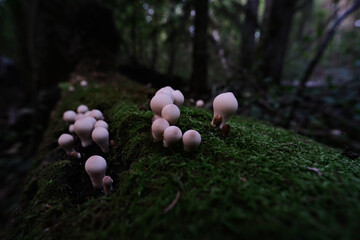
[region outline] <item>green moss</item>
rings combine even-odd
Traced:
[[[360,178],[359,163],[342,157],[338,152],[313,141],[268,124],[237,116],[230,119],[231,131],[229,137],[223,138],[218,130],[210,127],[211,115],[208,111],[186,106],[181,108],[181,116],[177,125],[184,132],[190,128],[200,132],[202,139],[201,147],[194,153],[184,153],[181,143],[169,148],[163,148],[161,143],[154,143],[150,134],[152,114],[150,110],[140,110],[139,106],[146,105],[154,91],[122,79],[120,84],[113,86],[90,87],[65,96],[57,108],[34,167],[32,178],[25,190],[26,200],[8,228],[10,239],[29,239],[41,238],[50,239],[187,239],[254,238],[299,239],[347,239],[356,238],[360,222]],[[116,145],[106,157],[108,164],[107,173],[114,178],[114,192],[109,197],[93,192],[90,181],[81,164],[64,159],[61,150],[55,150],[57,137],[68,128],[61,120],[62,111],[75,108],[81,103],[87,104],[91,108],[97,108],[103,111],[109,124],[110,134]],[[173,200],[179,190],[181,194],[176,206],[165,214],[164,210]],[[322,175],[308,169],[314,166],[321,171]]]

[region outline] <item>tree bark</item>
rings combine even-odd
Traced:
[[[207,37],[208,15],[208,0],[196,0],[194,2],[196,14],[195,19],[195,35],[193,39],[193,60],[192,75],[190,85],[190,89],[195,96],[199,96],[207,90],[207,75],[208,65],[207,42]]]
[[[245,70],[252,68],[253,64],[253,59],[255,48],[255,33],[257,26],[257,21],[258,13],[257,15],[258,10],[259,0],[248,0],[245,6],[245,13],[246,11],[245,21],[243,25],[241,36],[241,51],[240,60],[242,68]]]
[[[296,5],[296,0],[289,1],[287,0],[272,0],[266,2],[272,6],[268,6],[269,12],[264,14],[270,16],[265,16],[265,26],[264,31],[261,36],[261,41],[259,49],[258,49],[261,61],[259,65],[259,78],[262,80],[269,78],[273,83],[280,84],[282,76],[283,63],[285,58],[288,42],[288,40],[292,24],[294,13],[294,9]]]

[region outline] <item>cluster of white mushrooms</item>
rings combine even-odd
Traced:
[[[104,153],[108,153],[109,149],[109,138],[108,125],[104,120],[102,112],[97,109],[89,110],[87,106],[81,104],[77,109],[77,113],[71,109],[63,113],[63,120],[70,124],[69,129],[69,134],[65,133],[60,136],[57,143],[63,148],[65,152],[73,158],[81,159],[81,154],[74,149],[74,136],[76,135],[81,141],[81,147],[88,147],[94,142],[99,146]],[[87,159],[85,165],[85,169],[91,179],[94,188],[99,189],[103,188],[106,195],[110,193],[113,180],[109,176],[105,176],[106,168],[106,161],[102,156],[94,155]]]
[[[184,150],[188,152],[193,151],[197,149],[201,142],[201,135],[197,131],[193,130],[189,130],[182,134],[182,131],[175,125],[180,116],[180,112],[179,108],[184,102],[184,97],[180,90],[175,90],[168,86],[162,88],[156,92],[154,97],[150,100],[150,107],[154,114],[152,126],[152,135],[155,142],[163,142],[163,147],[168,147],[178,142],[182,139]]]

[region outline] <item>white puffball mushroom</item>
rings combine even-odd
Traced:
[[[170,126],[168,122],[168,121],[163,118],[158,118],[160,119],[155,120],[152,125],[152,135],[154,139],[155,142],[159,142],[163,140],[163,136],[165,129],[169,127]]]
[[[173,91],[172,93],[174,96],[174,104],[178,106],[179,108],[182,104],[183,106],[184,100],[184,96],[181,91],[177,90]]]
[[[109,195],[111,192],[113,188],[112,186],[113,180],[110,176],[105,176],[102,181],[102,183],[105,195]]]
[[[103,115],[101,111],[97,109],[93,109],[92,111],[91,109],[90,116],[91,116],[95,118],[97,120],[102,120],[104,119]]]
[[[95,143],[99,146],[104,153],[107,153],[109,150],[109,133],[107,129],[103,127],[96,127],[92,132],[92,138]]]
[[[101,120],[98,120],[95,124],[94,128],[95,126],[95,128],[100,127],[102,127],[108,129],[108,125],[105,121]]]
[[[82,80],[80,83],[80,84],[82,87],[86,87],[88,84],[86,80]]]
[[[86,116],[91,116],[91,111],[88,111],[83,114]]]
[[[201,142],[201,136],[197,131],[193,130],[189,130],[184,133],[182,138],[184,149],[187,152],[195,151],[197,149]]]
[[[199,108],[203,107],[204,105],[204,101],[200,99],[201,100],[197,100],[196,103],[196,107]]]
[[[182,136],[182,133],[180,129],[176,126],[171,126],[167,128],[166,128],[164,132],[163,145],[164,147],[168,147],[172,145],[181,140]]]
[[[220,125],[220,130],[234,112],[235,113],[238,107],[238,102],[233,93],[231,92],[227,92],[219,95],[214,99],[213,104],[214,115],[213,119],[211,123],[212,126],[217,127],[214,123],[214,118],[218,116],[222,116],[222,122]]]
[[[172,92],[173,92],[172,90],[164,88],[162,88],[158,90],[155,94],[155,95],[162,94],[166,94],[170,96],[173,102],[175,98]]]
[[[161,115],[161,112],[164,106],[168,105],[173,103],[173,101],[169,94],[163,93],[159,93],[152,98],[150,102],[150,107],[154,114],[157,115]]]
[[[69,132],[71,133],[75,133],[74,128],[74,124],[70,124],[72,125],[69,125]]]
[[[69,123],[73,123],[75,122],[75,118],[77,114],[76,115],[75,111],[69,110],[65,112],[64,112],[63,116],[63,120]]]
[[[58,144],[59,144],[61,148],[63,148],[67,155],[68,153],[68,155],[73,151],[74,143],[74,139],[72,135],[68,134],[62,134],[58,139]]]
[[[103,157],[96,155],[94,155],[87,159],[86,163],[85,164],[85,170],[89,176],[92,182],[93,187],[97,189],[101,189],[102,185],[102,181],[105,175],[107,165],[106,161]]]
[[[82,113],[78,113],[75,118],[75,122],[80,119],[84,117],[86,117],[86,115]]]
[[[75,89],[73,86],[69,86],[68,89],[68,91],[72,92],[76,90]]]
[[[74,126],[74,130],[76,134],[80,139],[83,147],[87,147],[87,146],[91,145],[92,141],[91,134],[94,128],[94,125],[96,120],[94,118],[90,117],[83,117],[75,122]]]
[[[79,113],[83,113],[84,114],[88,111],[89,111],[88,107],[85,105],[79,105],[77,109],[78,114]]]
[[[162,117],[158,115],[154,115],[152,119],[152,123],[156,120]]]
[[[170,124],[175,124],[179,118],[180,116],[180,111],[176,104],[169,104],[165,106],[164,107],[161,112],[161,114],[162,118],[166,119],[169,123]]]

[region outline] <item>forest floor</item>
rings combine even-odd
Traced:
[[[270,124],[238,116],[230,119],[231,131],[229,137],[223,137],[220,131],[209,126],[212,116],[209,111],[192,107],[189,101],[181,109],[181,117],[177,125],[184,131],[191,128],[199,131],[202,136],[202,143],[198,151],[191,153],[184,152],[180,144],[168,149],[162,147],[162,143],[154,143],[150,133],[152,113],[149,109],[148,103],[155,91],[150,88],[132,83],[118,75],[112,84],[103,85],[92,82],[85,89],[76,85],[76,91],[66,93],[52,115],[50,123],[32,167],[20,207],[11,218],[7,237],[14,238],[31,239],[35,237],[49,239],[98,238],[169,238],[182,239],[192,237],[197,239],[242,237],[249,238],[273,237],[278,239],[307,238],[325,239],[334,238],[352,238],[358,235],[360,205],[357,200],[360,193],[359,162],[342,156],[340,151],[336,151],[314,141]],[[77,140],[77,148],[84,156],[80,161],[71,161],[58,146],[57,139],[60,134],[67,131],[67,126],[62,120],[62,114],[65,110],[74,109],[81,104],[86,104],[90,107],[102,110],[109,124],[110,135],[115,144],[110,153],[104,155],[108,162],[108,174],[114,178],[114,192],[109,197],[92,190],[91,183],[83,168],[85,159],[92,154],[102,154],[96,146],[85,149],[80,148]]]

